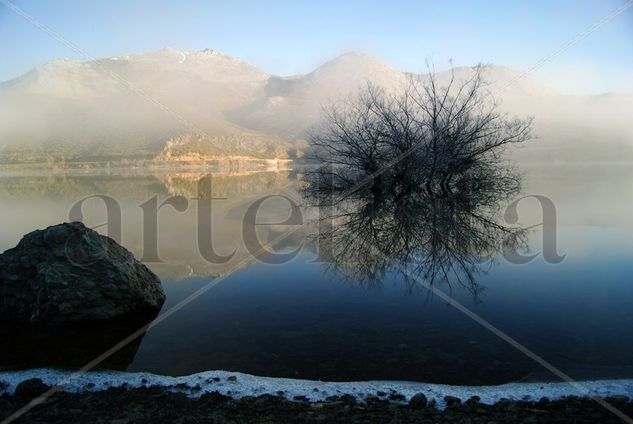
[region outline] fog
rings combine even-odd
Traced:
[[[289,76],[271,75],[249,63],[213,50],[182,52],[169,48],[149,53],[121,56],[89,62],[56,60],[34,69],[20,77],[0,84],[0,145],[2,162],[21,162],[35,156],[84,160],[152,159],[160,155],[169,139],[195,134],[214,147],[206,153],[218,156],[294,157],[296,143],[305,137],[306,130],[318,121],[323,106],[350,95],[369,82],[391,89],[402,87],[410,76],[369,55],[350,53],[337,57],[305,75]],[[487,65],[484,72],[492,97],[508,112],[522,116],[535,116],[534,128],[539,140],[512,152],[513,157],[525,162],[633,161],[633,95],[613,93],[590,96],[562,96],[555,89],[500,65]],[[457,78],[466,78],[473,72],[471,67],[454,68]],[[447,71],[438,73],[438,81],[447,81],[451,74]]]

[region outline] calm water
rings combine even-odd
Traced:
[[[174,194],[189,198],[189,209],[179,212],[167,206],[160,210],[158,251],[163,263],[147,263],[161,278],[168,297],[163,312],[207,284],[215,285],[105,364],[110,368],[180,375],[220,368],[260,375],[329,380],[359,380],[382,379],[461,384],[493,384],[521,380],[556,380],[537,364],[445,302],[389,268],[374,282],[358,281],[358,275],[315,262],[315,246],[312,239],[314,211],[304,210],[305,225],[275,248],[284,253],[303,245],[302,252],[284,264],[267,264],[251,259],[244,245],[240,223],[250,204],[265,195],[282,193],[293,196],[301,184],[301,173],[265,173],[212,177],[214,199],[212,213],[214,247],[219,254],[237,253],[227,264],[215,265],[206,262],[197,249],[197,186],[204,173],[110,174],[106,175],[0,176],[0,252],[15,245],[26,232],[67,220],[72,204],[91,194],[108,194],[122,205],[122,243],[140,258],[143,254],[142,204],[157,194],[159,202]],[[556,203],[558,215],[558,251],[567,255],[560,264],[548,264],[541,255],[526,265],[511,264],[502,257],[481,267],[476,277],[477,295],[458,284],[437,283],[439,288],[571,376],[579,379],[633,377],[633,221],[633,168],[622,165],[555,166],[522,168],[524,193],[546,195]],[[71,367],[81,365],[109,344],[114,344],[135,328],[80,333],[76,345],[60,350],[30,336],[21,337],[0,358],[2,368],[41,366]],[[257,222],[284,222],[290,211],[287,202],[275,197],[263,205]],[[84,203],[84,223],[94,227],[106,221],[104,207],[94,198]],[[519,205],[520,224],[530,225],[541,221],[538,203],[527,199]],[[266,243],[291,228],[281,225],[258,226],[259,239]],[[528,235],[533,254],[542,251],[541,231],[538,227]]]

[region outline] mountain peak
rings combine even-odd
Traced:
[[[314,74],[349,71],[362,69],[369,72],[377,71],[378,72],[392,72],[399,73],[401,72],[396,70],[381,60],[369,54],[355,51],[349,51],[351,52],[346,52],[326,62],[317,68],[313,73]]]
[[[159,50],[158,51],[158,52],[169,53],[180,53],[177,49],[167,46],[166,46]]]
[[[342,54],[320,66],[311,73],[306,75],[307,79],[314,81],[333,90],[333,94],[355,90],[356,88],[365,84],[369,81],[387,87],[396,86],[404,82],[405,77],[403,73],[390,66],[381,60],[369,54],[353,51]]]
[[[344,52],[337,56],[334,60],[338,58],[353,57],[361,58],[362,57],[372,57],[372,56],[366,53],[360,51],[356,51],[352,50],[353,51],[348,51]]]
[[[203,53],[210,55],[224,55],[223,53],[211,48],[206,48],[200,51]]]
[[[341,54],[327,62],[324,64],[346,61],[363,61],[379,63],[384,64],[384,62],[378,58],[370,54],[358,51],[349,51]]]

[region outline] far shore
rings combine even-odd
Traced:
[[[190,172],[203,173],[210,173],[226,175],[246,175],[259,172],[282,172],[315,167],[316,163],[300,159],[272,159],[236,157],[234,158],[217,158],[201,161],[166,161],[144,160],[140,161],[126,160],[107,162],[68,162],[63,165],[42,162],[34,163],[0,163],[0,176],[33,176],[66,175],[70,176],[81,175],[128,175],[154,173]],[[625,159],[617,161],[605,161],[601,160],[587,161],[538,161],[532,160],[517,162],[524,168],[598,166],[631,166],[633,162]]]
[[[204,161],[167,161],[159,162],[155,161],[137,162],[82,162],[70,163],[63,167],[40,163],[8,164],[0,164],[0,175],[7,176],[69,175],[88,175],[137,174],[152,172],[210,172],[231,175],[249,174],[257,172],[280,172],[292,170],[296,166],[304,166],[306,165],[289,159],[251,159],[231,162],[214,160]]]

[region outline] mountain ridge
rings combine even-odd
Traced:
[[[159,158],[170,141],[185,136],[199,140],[195,145],[209,144],[204,150],[218,154],[261,157],[279,154],[281,146],[293,157],[293,144],[305,137],[305,131],[318,121],[323,106],[339,99],[348,97],[369,82],[393,89],[403,86],[409,75],[366,53],[346,52],[301,75],[283,76],[270,74],[253,64],[213,49],[182,51],[171,48],[122,55],[82,62],[65,59],[56,59],[0,84],[0,162],[11,151],[13,161],[19,161],[20,150],[40,152],[33,156],[62,150],[70,153],[74,160],[90,160],[92,151],[101,156]],[[482,66],[483,77],[491,81],[490,90],[513,84],[499,95],[511,106],[509,110],[523,113],[540,112],[544,105],[555,103],[571,108],[549,87],[504,66],[491,64]],[[596,102],[602,115],[612,107],[621,114],[622,105],[628,104],[628,98],[616,94],[595,100],[584,97],[577,102],[589,105],[575,114],[588,115],[590,120]],[[474,72],[472,66],[452,69],[458,79],[466,78]],[[448,82],[451,73],[445,71],[436,73],[439,82]],[[425,79],[425,74],[413,74]]]

